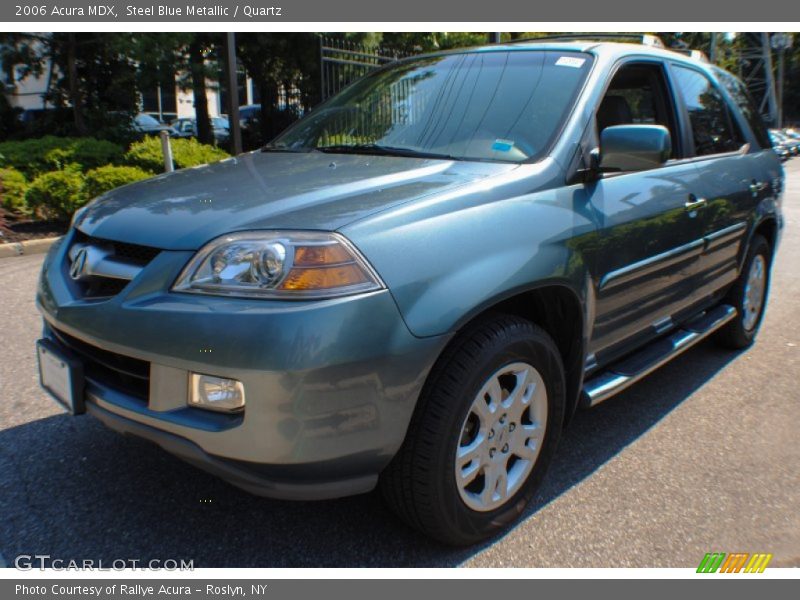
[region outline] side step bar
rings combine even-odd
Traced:
[[[670,334],[645,346],[634,354],[613,364],[584,382],[581,403],[587,407],[594,406],[627,388],[726,324],[736,316],[737,310],[731,305],[719,305],[699,315],[681,326]]]

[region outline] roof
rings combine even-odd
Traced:
[[[569,52],[585,52],[612,59],[632,54],[639,55],[648,55],[708,66],[708,61],[702,52],[695,50],[685,50],[665,48],[659,39],[658,45],[650,43],[634,43],[615,41],[605,41],[593,39],[594,34],[588,34],[586,40],[577,35],[573,38],[565,39],[560,36],[546,37],[464,48],[457,48],[442,52],[434,52],[433,55],[478,52],[535,50],[545,50]],[[410,59],[418,57],[411,55]],[[621,38],[628,37],[622,34]]]

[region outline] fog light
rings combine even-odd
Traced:
[[[245,395],[243,385],[239,380],[223,378],[203,374],[191,373],[189,404],[198,408],[227,412],[236,411],[244,408],[245,402]]]

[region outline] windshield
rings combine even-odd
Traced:
[[[582,53],[535,50],[477,52],[427,57],[399,63],[363,78],[308,115],[276,139],[267,149],[306,150],[427,156],[471,160],[495,160],[519,162],[539,158],[547,151],[574,103],[591,66],[592,56]]]
[[[215,117],[211,119],[212,125],[215,128],[221,129],[225,129],[229,128],[229,124],[227,119],[219,117]]]

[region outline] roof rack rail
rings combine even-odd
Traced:
[[[616,40],[635,41],[645,45],[662,48],[666,47],[662,40],[658,36],[650,34],[620,33],[599,32],[601,33],[572,33],[549,35],[533,38],[526,38],[513,40],[503,43],[537,42],[560,41],[612,41]]]
[[[679,53],[689,57],[706,63],[710,62],[707,56],[703,51],[695,49],[685,48],[670,48],[671,51]]]

